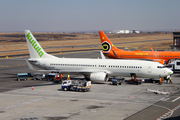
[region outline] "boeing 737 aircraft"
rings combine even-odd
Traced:
[[[54,71],[62,73],[79,74],[83,75],[90,78],[91,81],[95,81],[102,82],[107,81],[109,77],[124,76],[131,77],[132,74],[136,74],[137,77],[141,77],[154,78],[164,77],[173,73],[171,70],[166,68],[161,64],[157,62],[148,61],[136,60],[129,60],[101,59],[95,59],[65,58],[59,58],[55,56],[53,56],[45,52],[38,42],[29,30],[25,30],[25,35],[30,55],[30,57],[27,61],[29,67],[30,66],[30,69],[34,69],[31,65],[32,64],[44,70],[38,70],[43,72],[47,71],[52,72]]]
[[[172,59],[180,59],[180,52],[170,51],[143,51],[139,50],[131,51],[127,51],[120,49],[116,48],[113,44],[104,33],[103,31],[99,31],[99,34],[103,50],[103,54],[106,56],[110,58],[119,59],[139,59],[150,60],[158,62],[162,64],[166,63],[166,64]]]

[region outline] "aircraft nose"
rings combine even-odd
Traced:
[[[167,73],[168,71],[168,75],[172,75],[173,73],[173,71],[169,69],[168,69]]]

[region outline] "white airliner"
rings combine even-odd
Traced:
[[[107,81],[109,77],[116,77],[118,76],[131,77],[132,74],[136,74],[137,78],[138,77],[156,78],[165,77],[173,73],[172,71],[161,64],[157,62],[148,61],[136,60],[129,60],[109,59],[92,59],[72,58],[59,58],[46,53],[43,49],[29,30],[25,30],[25,35],[30,55],[30,58],[26,61],[28,61],[28,66],[30,66],[30,63],[44,70],[38,70],[41,71],[52,71],[50,72],[54,71],[62,73],[79,74],[83,75],[88,78],[92,81],[96,81],[101,82]],[[34,67],[30,67],[31,70]]]

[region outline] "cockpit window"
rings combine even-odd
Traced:
[[[165,68],[165,66],[157,66],[157,68]]]

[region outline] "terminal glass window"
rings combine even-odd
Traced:
[[[174,42],[175,46],[179,46],[179,38],[175,37],[174,40],[175,44]]]

